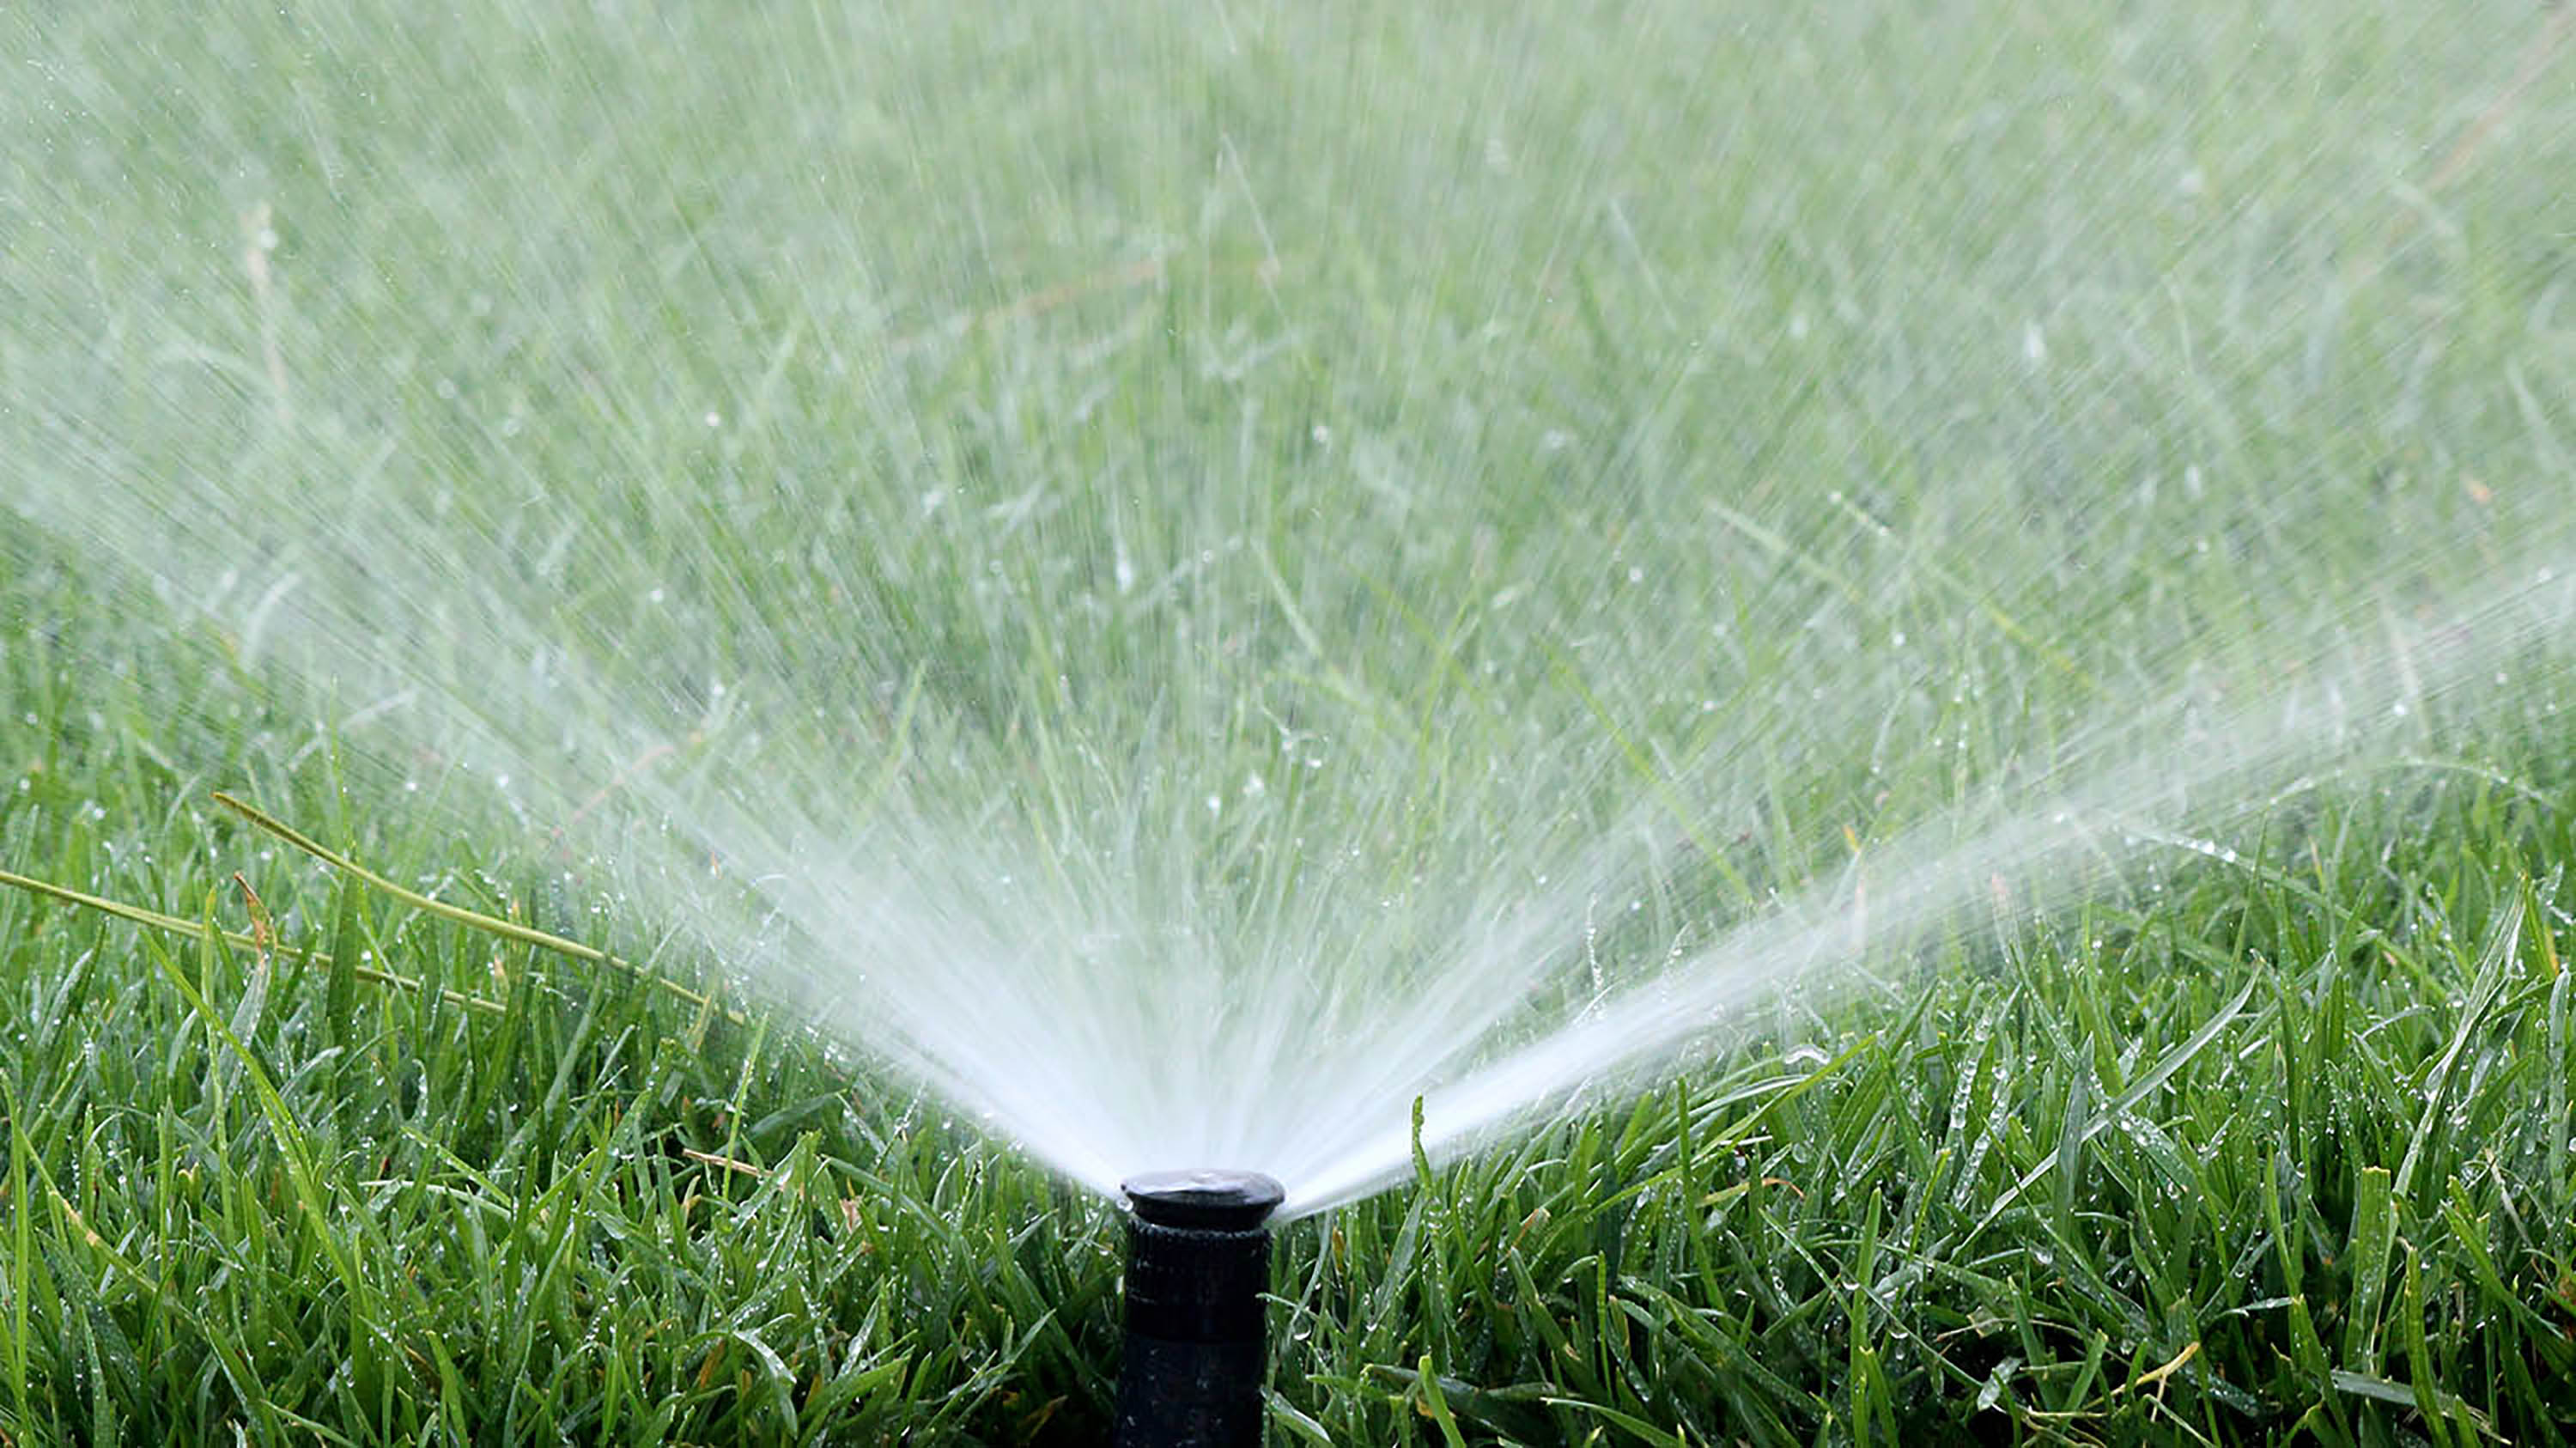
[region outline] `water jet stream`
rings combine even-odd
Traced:
[[[1439,1157],[1472,1148],[1579,1088],[1596,1105],[1640,1086],[1639,1071],[1708,1034],[1759,995],[1804,984],[1826,986],[1874,950],[1988,925],[2009,929],[2045,913],[2147,852],[2183,849],[2233,858],[2233,851],[2176,832],[2225,833],[2305,772],[2386,752],[2390,734],[2410,734],[2429,709],[2475,717],[2480,701],[2459,696],[2494,684],[2499,661],[2566,641],[2576,624],[2576,556],[2523,562],[2466,590],[2460,610],[2390,634],[2349,657],[2311,660],[2296,685],[2255,689],[2251,698],[2205,710],[2198,696],[2177,696],[2146,712],[2146,730],[2111,736],[2131,751],[2140,737],[2179,741],[2129,754],[2086,749],[1961,818],[1938,818],[1871,847],[1870,858],[1894,864],[1851,869],[1729,932],[1648,980],[1595,999],[1575,1021],[1424,1091],[1420,1129],[1394,1125],[1332,1162],[1299,1169],[1284,1215],[1293,1218],[1369,1194],[1408,1174],[1416,1145]],[[2562,652],[2543,667],[2562,677],[2570,667]]]

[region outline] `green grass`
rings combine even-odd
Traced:
[[[713,730],[681,759],[829,789],[924,758],[908,808],[1040,835],[1106,813],[1210,837],[1144,882],[1266,940],[1343,927],[1414,876],[1490,900],[1646,795],[1706,865],[1605,940],[1615,970],[1819,881],[2179,684],[2257,695],[2295,664],[2355,659],[2569,535],[2576,359],[2562,183],[2576,163],[2564,61],[2480,130],[2545,16],[2312,6],[2147,25],[1994,4],[1725,17],[1654,3],[1557,22],[1137,3],[1101,13],[461,10],[0,17],[0,54],[33,58],[1,105],[0,258],[0,868],[278,943],[250,949],[0,890],[0,1442],[1094,1442],[1117,1358],[1115,1218],[758,991],[674,922],[673,884],[560,853],[560,802],[499,800],[369,712],[381,675],[242,624],[272,569],[367,599],[317,537],[402,540],[386,614],[412,678],[474,679],[478,622],[549,634],[599,672],[580,722],[633,749],[686,734],[722,675],[766,730]],[[2436,700],[2392,750],[2321,766],[2229,833],[2233,862],[2176,851],[2121,858],[2060,911],[1875,962],[1882,985],[1766,1001],[1650,1089],[1282,1232],[1274,1314],[1273,1443],[2545,1442],[2576,1433],[2576,782],[2556,639],[2489,659],[2515,683]],[[644,975],[498,941],[352,886],[211,802],[247,796],[395,881],[609,950]],[[1366,847],[1323,904],[1278,837]],[[1202,828],[1199,795],[1253,772],[1282,785]],[[846,626],[755,631],[783,597]]]
[[[2103,903],[2051,932],[1957,958],[1903,1000],[1759,1020],[1728,1058],[1637,1102],[1285,1231],[1278,1261],[1275,1431],[1283,1441],[1674,1441],[2022,1432],[2043,1439],[2537,1440],[2570,1424],[2576,1356],[2576,1055],[2567,916],[2530,870],[2572,851],[2564,764],[2521,790],[2435,777],[2315,811],[2265,868],[2180,870],[2148,909]],[[770,1020],[738,1026],[631,976],[578,970],[311,880],[298,948],[379,962],[505,1007],[491,1015],[277,952],[206,947],[12,894],[0,902],[11,1020],[3,1424],[17,1443],[257,1436],[323,1440],[1078,1441],[1100,1430],[1115,1356],[1116,1231],[1107,1213]],[[235,867],[277,889],[300,870],[148,757],[159,722],[70,718],[7,820],[7,857],[48,875],[238,923],[245,911],[211,883]],[[439,870],[451,846],[388,837],[391,817],[350,831],[396,870]],[[1835,1059],[1786,1065],[1770,1040],[1822,1041]]]

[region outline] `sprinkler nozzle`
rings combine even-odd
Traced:
[[[1130,1206],[1125,1293],[1125,1346],[1118,1400],[1116,1441],[1120,1448],[1260,1448],[1263,1424],[1262,1383],[1266,1352],[1266,1312],[1261,1296],[1268,1286],[1270,1235],[1264,1223],[1285,1198],[1281,1183],[1261,1173],[1205,1169],[1145,1174],[1121,1184]]]

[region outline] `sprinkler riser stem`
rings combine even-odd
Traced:
[[[1266,1229],[1237,1232],[1162,1227],[1131,1218],[1128,1227],[1129,1253],[1125,1344],[1119,1397],[1117,1441],[1121,1448],[1257,1448],[1261,1441],[1261,1384],[1267,1351],[1262,1292],[1267,1288],[1270,1238]]]
[[[1136,1179],[1128,1185],[1133,1211],[1126,1223],[1125,1341],[1114,1438],[1120,1448],[1259,1448],[1263,1435],[1263,1379],[1267,1361],[1265,1293],[1269,1284],[1271,1236],[1263,1222],[1281,1198],[1277,1182],[1249,1173],[1195,1173]]]

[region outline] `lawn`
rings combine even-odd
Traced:
[[[1273,1285],[1272,1443],[2547,1442],[2576,1433],[2576,749],[2576,334],[2571,11],[2321,4],[2114,18],[2013,3],[1402,14],[1368,6],[556,6],[0,12],[0,867],[0,1442],[1088,1442],[1105,1432],[1118,1349],[1118,1214],[1097,1188],[1175,1141],[1386,1187],[1283,1225]],[[1529,1087],[1506,1130],[1440,1139],[1438,1084],[1725,967],[1724,943],[1785,919],[1829,958]],[[2041,850],[1979,847],[2074,800],[2113,823]],[[504,939],[403,893],[518,924]]]

